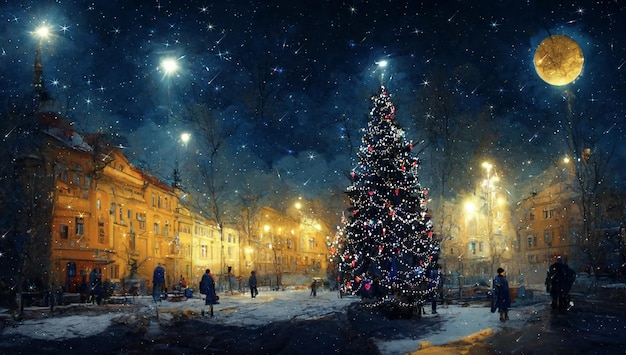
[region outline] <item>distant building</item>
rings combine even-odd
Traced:
[[[560,255],[574,268],[578,267],[578,258],[572,257],[577,243],[576,233],[580,217],[578,206],[575,202],[576,194],[572,189],[568,181],[556,177],[549,185],[540,190],[532,192],[530,196],[519,202],[516,211],[516,215],[518,219],[517,228],[516,248],[521,273],[524,277],[527,284],[542,284],[545,280],[546,272],[550,264],[555,263],[555,257]]]

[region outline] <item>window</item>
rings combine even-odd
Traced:
[[[228,256],[232,257],[234,253],[234,248],[232,247],[228,247]]]
[[[532,212],[531,211],[529,218],[532,222],[533,221],[535,220],[535,214]]]
[[[200,256],[202,259],[206,259],[208,255],[208,249],[207,245],[201,245],[200,248]]]
[[[84,235],[84,222],[82,217],[76,217],[75,220],[75,233],[77,236],[81,236]]]
[[[450,250],[450,255],[454,255],[454,248],[451,247]]]
[[[115,222],[115,215],[116,205],[115,203],[111,203],[110,206],[110,212],[109,210],[110,216],[111,214],[113,218],[113,222]]]
[[[105,235],[104,222],[102,221],[98,221],[98,239],[100,244],[104,244],[105,242]]]
[[[123,219],[123,205],[120,204],[119,207],[119,217],[120,221],[123,221],[124,217]]]
[[[159,223],[157,223],[155,222],[153,226],[153,230],[155,235],[158,235],[159,233]]]
[[[99,210],[101,210],[101,199],[99,198],[97,198],[96,202],[97,210],[101,211]]]
[[[136,218],[138,222],[138,228],[143,231],[147,230],[146,229],[146,214],[144,213],[137,213],[136,216]]]
[[[537,246],[537,239],[536,235],[528,235],[527,238],[527,244],[528,248],[533,248]]]
[[[153,193],[151,197],[152,197],[151,202],[152,200],[152,207],[156,207],[156,197],[154,193]]]
[[[314,249],[315,247],[315,240],[314,238],[310,238],[309,241],[309,247],[310,249]]]
[[[482,252],[484,251],[484,242],[480,241],[482,242],[479,242],[479,251]]]
[[[292,249],[293,247],[293,242],[292,238],[288,238],[286,241],[287,250],[288,249]]]
[[[553,218],[555,214],[555,210],[553,209],[545,209],[547,210],[543,210],[543,215],[544,219],[549,219]]]
[[[175,255],[179,254],[178,251],[177,243],[171,243],[170,246],[170,254]]]
[[[552,246],[553,241],[554,237],[554,230],[550,229],[551,230],[545,230],[544,233],[544,245],[548,246]]]
[[[68,239],[69,235],[69,229],[68,225],[62,224],[60,226],[60,238],[63,239]]]
[[[476,254],[476,242],[470,242],[468,246],[469,246],[470,255],[471,254]]]
[[[119,274],[119,265],[113,264],[112,264],[108,267],[109,269],[109,277],[113,279],[117,279],[120,277]]]
[[[159,195],[158,198],[158,208],[162,208],[163,206],[162,199],[163,199],[161,195]]]

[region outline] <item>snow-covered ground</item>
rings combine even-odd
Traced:
[[[200,317],[203,309],[207,310],[203,300],[198,295],[194,298],[176,302],[167,300],[155,304],[150,297],[143,296],[134,298],[133,303],[137,307],[121,304],[111,304],[104,306],[88,304],[75,304],[65,307],[83,307],[88,308],[107,307],[110,311],[104,314],[100,312],[62,312],[58,315],[50,316],[48,308],[29,308],[26,312],[41,312],[42,316],[24,320],[10,327],[4,327],[1,337],[17,334],[33,338],[57,340],[101,334],[106,331],[107,326],[116,322],[124,322],[128,317],[150,319],[149,332],[160,333],[162,325],[176,318],[185,317]],[[220,304],[214,306],[214,317],[205,316],[206,321],[236,326],[261,326],[269,323],[293,320],[309,320],[323,317],[336,312],[345,312],[347,306],[354,302],[358,302],[358,298],[350,297],[339,298],[337,292],[325,291],[318,291],[317,297],[311,297],[309,290],[262,291],[253,300],[249,295],[224,293],[220,293]],[[418,338],[390,339],[375,339],[382,354],[396,354],[412,352],[420,348],[420,344],[427,343],[434,345],[445,344],[485,330],[497,332],[505,325],[499,321],[497,314],[490,313],[488,308],[480,304],[439,306],[437,315],[431,315],[427,306],[425,318],[436,317],[442,326],[431,328]],[[533,307],[545,308],[545,303],[510,309],[510,321],[504,324],[508,327],[523,327],[529,315],[533,313]],[[0,317],[8,317],[6,310],[1,310]]]

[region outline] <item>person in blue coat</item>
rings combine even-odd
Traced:
[[[510,297],[508,281],[507,282],[505,271],[502,267],[497,269],[497,275],[495,276],[493,281],[492,296],[493,297],[492,302],[491,312],[493,313],[498,310],[500,317],[500,321],[504,322],[509,319],[508,314],[508,309],[510,306]]]
[[[205,273],[202,277],[200,285],[202,291],[205,295],[205,305],[209,305],[209,313],[212,318],[214,314],[213,305],[215,304],[219,304],[218,299],[220,298],[216,294],[215,287],[215,283],[212,276],[210,274],[210,269],[206,269]],[[202,313],[204,316],[204,309]]]
[[[159,262],[154,270],[153,277],[153,299],[156,303],[161,301],[161,294],[163,287],[165,283],[165,270]]]

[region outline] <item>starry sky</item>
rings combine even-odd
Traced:
[[[563,130],[569,114],[600,138],[617,146],[612,161],[623,160],[626,53],[626,6],[618,1],[362,1],[307,0],[293,1],[173,1],[161,0],[31,1],[1,0],[0,9],[0,70],[3,116],[8,102],[32,93],[33,65],[39,39],[34,33],[40,25],[48,25],[52,34],[41,43],[46,88],[55,99],[56,109],[84,131],[105,131],[119,139],[131,161],[166,180],[171,178],[174,154],[191,161],[202,155],[202,147],[193,138],[182,148],[179,135],[191,129],[184,117],[189,106],[200,103],[209,108],[229,133],[225,154],[232,163],[228,175],[233,182],[260,176],[282,182],[291,193],[309,197],[330,196],[349,185],[346,172],[354,165],[354,154],[371,107],[369,99],[383,83],[388,89],[397,108],[397,117],[425,162],[422,184],[435,183],[430,173],[437,168],[437,140],[429,126],[441,124],[444,116],[452,118],[461,162],[468,165],[458,172],[469,172],[480,156],[492,159],[514,187],[553,165],[565,152]],[[540,41],[555,33],[570,36],[581,46],[585,59],[582,75],[573,83],[561,88],[546,84],[535,73],[532,58]],[[179,69],[168,73],[162,61],[169,58],[175,61]],[[617,169],[611,182],[622,185],[624,172]],[[456,186],[467,185],[459,175]]]

